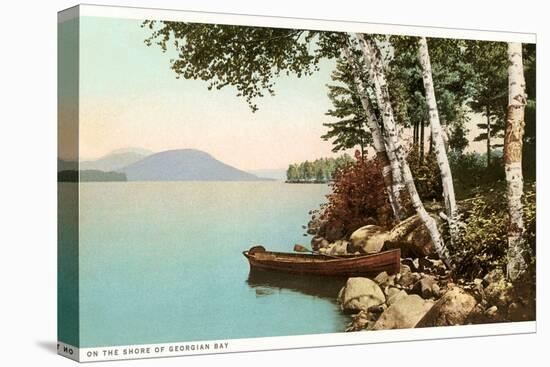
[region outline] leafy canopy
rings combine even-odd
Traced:
[[[162,21],[147,20],[141,25],[150,29],[152,33],[145,41],[148,46],[156,44],[166,51],[172,46],[177,53],[177,58],[171,60],[171,67],[179,77],[209,81],[208,88],[220,89],[229,85],[236,87],[238,96],[244,97],[253,111],[258,109],[253,99],[264,96],[266,90],[271,96],[275,94],[274,81],[277,76],[294,74],[298,77],[309,75],[318,70],[318,64],[321,58],[327,57],[332,58],[338,56],[340,46],[344,39],[342,33],[259,27]]]

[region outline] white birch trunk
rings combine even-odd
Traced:
[[[400,201],[401,195],[401,191],[403,186],[398,161],[394,154],[389,152],[386,148],[387,145],[384,139],[376,116],[372,108],[366,91],[358,74],[357,67],[355,60],[352,56],[348,46],[344,45],[342,49],[345,58],[352,69],[354,82],[360,97],[361,103],[367,117],[367,124],[371,133],[373,141],[373,145],[377,155],[383,166],[382,172],[389,199],[394,215],[397,220],[402,220],[404,215],[404,211]]]
[[[437,227],[437,223],[426,211],[416,189],[410,168],[406,160],[406,154],[396,129],[394,116],[384,71],[382,64],[380,52],[375,42],[371,39],[366,37],[362,34],[357,34],[361,44],[365,59],[369,66],[369,77],[373,83],[377,100],[381,111],[385,132],[388,137],[390,151],[394,151],[399,162],[405,185],[408,191],[413,207],[426,227],[428,231],[437,253],[449,268],[452,268],[452,262],[442,237]]]
[[[441,176],[444,201],[448,220],[451,243],[456,242],[458,233],[458,213],[456,203],[452,174],[447,155],[444,138],[444,132],[441,125],[437,105],[432,75],[432,71],[427,42],[425,37],[419,38],[419,58],[422,69],[422,74],[425,91],[426,102],[428,107],[430,124],[433,141],[433,145]]]
[[[504,152],[505,170],[507,185],[507,196],[509,217],[508,238],[507,275],[510,280],[516,280],[527,268],[524,256],[525,244],[523,237],[524,229],[522,199],[523,191],[522,162],[522,153],[524,129],[524,118],[526,99],[522,57],[522,43],[508,43],[508,54],[509,63],[508,72],[508,104],[504,145]]]

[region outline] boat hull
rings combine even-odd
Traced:
[[[396,249],[369,255],[347,255],[335,257],[324,255],[310,255],[274,252],[267,251],[250,253],[247,251],[243,252],[244,256],[248,259],[250,265],[251,271],[271,271],[328,276],[344,276],[348,277],[357,276],[371,276],[379,273],[385,271],[389,274],[394,274],[400,271],[400,249]]]

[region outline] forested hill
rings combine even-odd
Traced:
[[[287,170],[286,178],[287,177],[286,183],[325,183],[331,181],[334,173],[337,169],[346,166],[354,161],[352,157],[347,154],[343,154],[342,156],[335,158],[322,158],[311,161],[306,161],[299,163],[290,164]]]

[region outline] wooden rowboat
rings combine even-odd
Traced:
[[[400,249],[395,249],[374,254],[366,255],[350,255],[332,256],[317,254],[308,254],[288,253],[267,251],[261,247],[255,247],[247,251],[243,251],[243,255],[248,259],[250,265],[251,271],[259,270],[266,271],[277,271],[301,274],[310,274],[328,276],[362,276],[375,275],[381,272],[385,271],[389,274],[394,274],[400,271]]]

